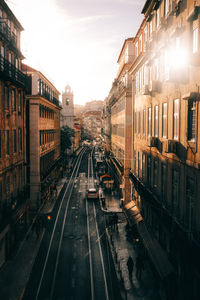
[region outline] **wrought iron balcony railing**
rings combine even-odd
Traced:
[[[46,92],[42,92],[42,94],[40,91],[39,95],[44,98],[50,101],[56,105],[59,106],[59,100],[56,98],[51,96],[50,93]]]
[[[3,34],[4,38],[6,38],[13,46],[17,48],[17,37],[15,33],[11,31],[9,27],[4,19],[0,19],[0,33]]]
[[[28,77],[18,69],[6,59],[4,57],[0,56],[0,78],[5,79],[3,80],[8,80],[14,83],[15,84],[19,85],[24,88],[24,87],[28,85]]]

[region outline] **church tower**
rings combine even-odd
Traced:
[[[74,97],[73,92],[71,89],[70,85],[66,85],[64,92],[62,94],[62,102],[61,119],[61,126],[67,126],[73,129],[74,115]]]

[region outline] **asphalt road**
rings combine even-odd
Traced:
[[[43,239],[24,294],[23,300],[44,300],[48,299],[65,300],[121,300],[120,296],[118,284],[112,260],[106,238],[105,232],[104,215],[97,200],[86,200],[86,193],[88,178],[88,171],[93,166],[88,167],[88,158],[91,153],[87,150],[83,155],[76,177],[75,174],[69,184],[65,184],[54,209],[52,213],[52,219],[47,226],[45,234]],[[93,173],[89,173],[90,179]]]

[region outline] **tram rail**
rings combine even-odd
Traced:
[[[59,244],[56,257],[55,264],[52,281],[51,284],[50,295],[49,299],[52,300],[53,298],[55,282],[57,271],[58,262],[59,258],[62,241],[66,217],[67,215],[70,198],[72,193],[74,184],[74,180],[76,177],[78,173],[82,158],[87,148],[83,148],[79,153],[78,157],[74,163],[74,167],[66,188],[61,200],[56,218],[51,236],[50,241],[45,260],[41,275],[38,286],[36,294],[35,299],[36,300],[40,299],[40,292],[43,284],[49,258],[56,229],[57,223],[58,223],[58,219],[60,216],[61,210],[65,205],[64,216],[59,240]],[[67,199],[65,198],[67,194],[68,193]]]

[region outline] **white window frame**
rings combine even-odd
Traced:
[[[159,136],[159,107],[160,106],[156,105],[154,107],[154,136],[157,137]]]
[[[166,102],[162,104],[162,136],[163,138],[167,138],[167,129],[168,123],[167,125],[168,121],[168,106],[167,102]]]
[[[193,34],[193,53],[197,53],[198,51],[198,39],[199,31],[197,26],[195,29],[194,27]]]
[[[175,99],[173,102],[173,138],[174,140],[178,140],[179,136],[179,103],[180,103],[179,99]]]

